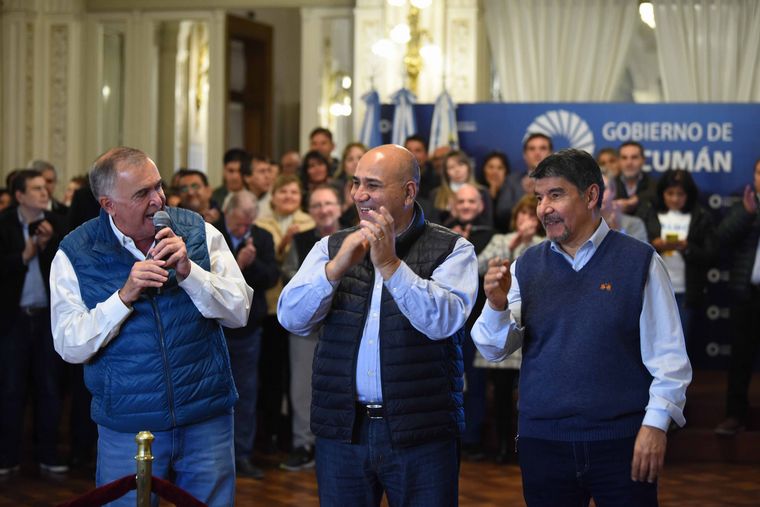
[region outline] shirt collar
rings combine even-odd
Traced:
[[[602,242],[610,230],[608,225],[604,219],[600,219],[600,224],[595,231],[585,243],[578,249],[578,253],[590,249],[594,252]],[[551,240],[550,246],[553,251],[569,257],[569,256],[560,246],[557,242]]]
[[[133,240],[133,239],[125,235],[119,230],[115,224],[111,215],[108,215],[110,225],[117,239],[121,245],[131,251],[139,251],[139,250]],[[155,241],[151,244],[151,248],[155,245]]]
[[[17,208],[17,214],[19,222],[24,226],[27,226],[28,224],[45,218],[44,211],[40,210],[38,214],[34,219],[29,222],[25,221],[21,211],[21,207],[20,204]]]

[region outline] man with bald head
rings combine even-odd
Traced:
[[[477,263],[473,247],[468,241],[447,229],[427,222],[416,200],[420,171],[413,154],[399,145],[384,145],[369,151],[360,159],[353,181],[352,194],[361,223],[317,241],[297,273],[280,295],[277,314],[283,327],[300,336],[322,329],[314,360],[311,428],[316,437],[316,462],[321,505],[379,505],[384,492],[390,505],[457,505],[458,490],[459,436],[464,429],[462,344],[464,340],[464,323],[471,312],[477,289]]]

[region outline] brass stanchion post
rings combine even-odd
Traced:
[[[138,433],[135,439],[137,443],[137,454],[135,458],[137,462],[136,488],[137,492],[137,507],[150,507],[151,493],[152,465],[153,457],[151,447],[154,437],[149,431],[143,431]]]

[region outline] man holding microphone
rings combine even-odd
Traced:
[[[153,474],[168,479],[172,473],[177,485],[209,505],[232,505],[234,498],[233,406],[237,398],[222,327],[241,327],[247,322],[253,295],[221,234],[194,212],[166,207],[173,224],[156,233],[152,216],[166,205],[160,176],[154,162],[140,150],[118,146],[97,158],[90,173],[91,188],[101,206],[100,217],[90,220],[64,238],[51,267],[51,309],[55,349],[68,362],[85,364],[85,381],[93,396],[91,415],[99,430],[96,484],[102,485],[134,472],[135,433],[145,429],[155,433]],[[134,492],[121,498],[118,505],[134,505]]]

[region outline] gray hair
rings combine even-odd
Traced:
[[[108,196],[112,190],[115,183],[118,169],[121,164],[126,164],[130,166],[139,166],[151,160],[145,152],[134,148],[124,147],[117,147],[109,150],[97,158],[93,164],[89,174],[90,187],[96,199],[98,199],[103,196]]]
[[[29,169],[33,169],[42,172],[47,170],[51,170],[57,176],[56,170],[53,164],[47,161],[38,159],[37,160],[33,160],[29,162],[28,167]]]
[[[223,212],[226,214],[236,211],[241,211],[251,217],[255,217],[258,212],[258,200],[254,193],[247,190],[239,190],[241,191],[232,192],[225,200],[223,207]]]

